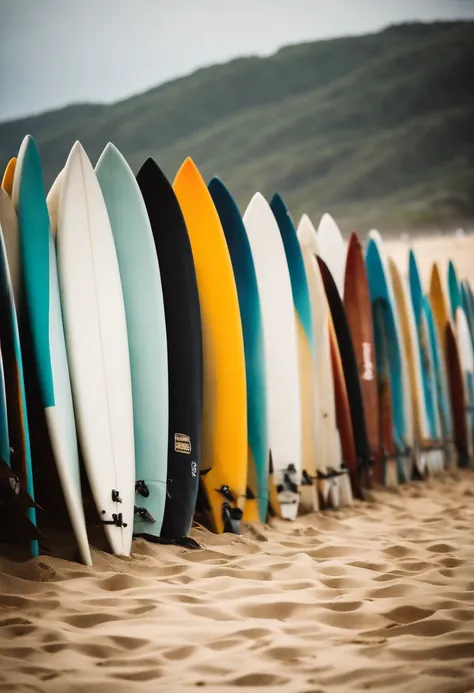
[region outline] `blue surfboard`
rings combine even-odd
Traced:
[[[265,522],[267,517],[269,493],[269,457],[267,421],[267,397],[266,392],[263,332],[263,326],[257,280],[250,246],[245,228],[238,208],[232,196],[224,184],[216,177],[209,182],[208,188],[219,216],[225,236],[230,255],[237,288],[243,332],[246,370],[248,438],[248,452],[249,456],[248,473],[249,486],[255,486],[256,490],[249,488],[258,499],[258,513],[261,521]]]

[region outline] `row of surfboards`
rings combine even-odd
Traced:
[[[459,283],[452,263],[446,282],[434,265],[428,294],[423,291],[414,254],[410,252],[409,277],[405,279],[385,252],[381,235],[371,230],[364,248],[354,232],[347,245],[333,219],[325,213],[317,230],[305,214],[296,229],[281,197],[277,193],[269,203],[257,192],[242,215],[226,186],[216,177],[207,186],[191,158],[184,162],[171,185],[152,158],[144,163],[136,177],[119,151],[109,142],[94,169],[80,142],[76,142],[49,193],[45,194],[40,157],[33,137],[26,136],[4,173],[0,197],[0,365],[0,454],[11,473],[11,493],[24,496],[31,533],[31,553],[38,555],[34,479],[43,462],[40,453],[32,459],[23,358],[31,353],[55,465],[82,562],[92,564],[80,479],[80,456],[112,553],[129,555],[133,534],[154,541],[186,541],[196,508],[205,513],[214,531],[239,531],[240,521],[265,522],[269,511],[292,520],[302,505],[315,509],[348,504],[374,481],[387,485],[397,483],[472,459],[474,300],[468,282]]]

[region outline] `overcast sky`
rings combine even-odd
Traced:
[[[78,101],[110,102],[141,91],[200,67],[243,55],[256,54],[267,55],[283,45],[322,38],[371,32],[392,23],[413,20],[474,18],[474,0],[0,0],[0,120],[38,112]]]

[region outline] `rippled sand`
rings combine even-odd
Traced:
[[[94,549],[94,568],[90,569],[59,559],[42,557],[22,563],[1,559],[0,632],[0,690],[121,693],[130,691],[193,690],[202,685],[206,691],[260,690],[308,693],[363,690],[459,693],[474,690],[474,472],[447,473],[443,478],[410,484],[394,491],[377,490],[366,503],[356,502],[352,509],[302,516],[293,524],[275,520],[265,526],[247,527],[243,536],[215,535],[198,526],[192,534],[202,545],[202,550],[150,545],[142,540],[134,542],[132,559],[120,559]]]

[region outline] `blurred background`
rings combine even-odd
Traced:
[[[147,156],[153,156],[171,179],[185,157],[191,155],[207,180],[217,174],[230,188],[243,210],[256,189],[267,195],[279,190],[297,221],[304,211],[317,220],[329,210],[345,232],[376,226],[386,235],[474,229],[474,2],[470,0],[429,0],[385,2],[374,0],[225,0],[84,0],[75,3],[58,0],[0,0],[0,171],[17,152],[24,134],[31,133],[39,144],[48,189],[64,163],[74,140],[80,139],[94,164],[107,141],[113,141],[136,172]]]

